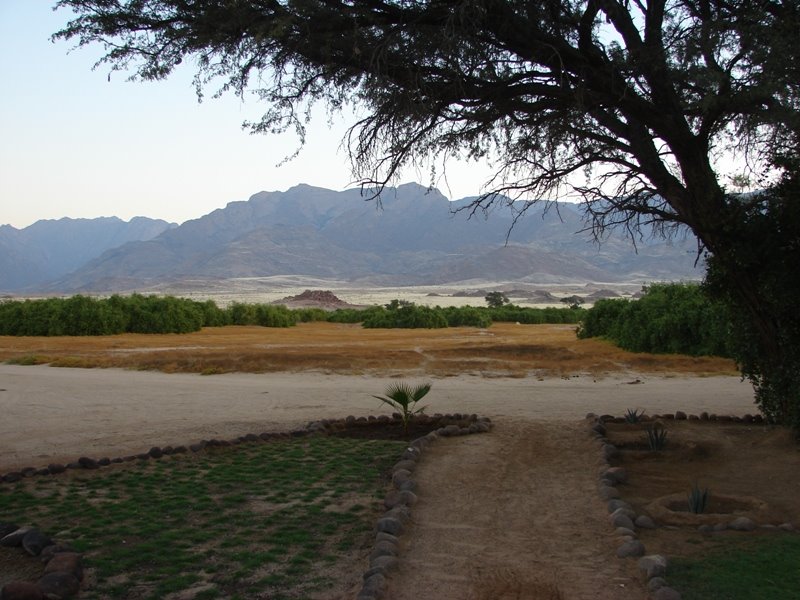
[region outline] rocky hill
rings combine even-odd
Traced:
[[[637,253],[628,238],[612,235],[598,248],[581,229],[585,226],[577,206],[563,203],[555,207],[534,206],[511,230],[513,216],[505,209],[468,218],[468,211],[458,211],[469,203],[469,198],[452,202],[438,192],[414,183],[385,190],[378,203],[357,189],[338,192],[301,184],[284,192],[262,192],[174,228],[165,228],[160,234],[107,249],[66,276],[55,278],[44,290],[63,293],[144,290],[161,284],[201,278],[218,280],[291,275],[352,282],[364,285],[424,285],[470,280],[513,281],[539,283],[606,281],[610,282],[666,280],[700,277],[694,266],[693,241],[642,240]]]

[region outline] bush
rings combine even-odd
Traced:
[[[578,337],[605,337],[624,349],[635,352],[668,353],[679,353],[697,356],[704,355],[731,356],[731,330],[729,314],[724,305],[710,300],[698,285],[688,284],[656,284],[646,288],[644,297],[637,301],[617,300],[602,300],[586,313],[579,327]]]

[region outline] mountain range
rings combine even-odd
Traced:
[[[584,230],[585,224],[577,204],[534,205],[512,226],[513,214],[500,208],[468,217],[471,197],[451,202],[437,190],[414,184],[385,189],[377,202],[357,188],[340,192],[301,184],[283,192],[261,192],[178,226],[162,221],[139,217],[127,223],[116,218],[40,221],[21,231],[9,226],[0,227],[0,290],[9,293],[32,292],[65,293],[126,291],[201,278],[212,280],[291,275],[355,282],[365,285],[422,285],[474,280],[540,283],[567,282],[635,282],[700,278],[701,273],[694,265],[696,244],[692,238],[667,241],[658,238],[637,240],[637,249],[626,235],[612,233],[598,246]]]

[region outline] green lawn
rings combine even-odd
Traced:
[[[85,553],[86,564],[95,570],[96,582],[81,598],[163,598],[169,593],[192,589],[196,599],[229,598],[252,598],[258,593],[273,600],[301,598],[332,583],[330,578],[341,558],[357,550],[367,551],[387,482],[387,473],[406,445],[402,442],[315,437],[274,441],[209,450],[197,455],[175,455],[156,461],[141,461],[93,471],[73,471],[65,476],[33,478],[12,486],[0,486],[0,520],[34,526]]]
[[[718,547],[708,552],[700,559],[672,559],[668,573],[669,585],[681,593],[683,600],[800,600],[800,535],[793,533],[775,533],[745,540],[730,538],[720,542]]]

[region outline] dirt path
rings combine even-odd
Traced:
[[[420,500],[414,511],[399,571],[390,579],[390,600],[417,600],[424,598],[471,600],[583,599],[640,600],[646,593],[625,562],[616,560],[604,504],[596,495],[597,448],[579,423],[501,420],[491,434],[443,440],[429,450],[416,472]]]

